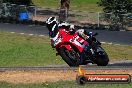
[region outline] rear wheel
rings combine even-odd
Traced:
[[[71,51],[67,50],[65,47],[61,47],[59,51],[59,53],[63,60],[70,66],[77,66],[77,59],[79,58],[77,53],[72,49]]]

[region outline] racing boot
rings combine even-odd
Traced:
[[[80,56],[80,57],[77,62],[77,65],[84,65],[88,63],[83,64],[85,63],[83,62],[86,62],[87,57],[86,57],[89,53],[89,56],[88,56],[91,61],[92,61],[94,54],[94,52],[92,48],[88,43],[84,48]]]

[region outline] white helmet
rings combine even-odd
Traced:
[[[58,22],[56,18],[57,17],[49,17],[46,22],[46,27],[47,27],[49,31],[55,31],[53,30],[58,29]]]

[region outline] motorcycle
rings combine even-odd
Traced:
[[[75,32],[74,33],[66,32],[65,29],[59,29],[59,30],[55,37],[49,39],[51,39],[51,46],[56,49],[57,53],[56,54],[61,56],[64,61],[70,66],[78,66],[78,63],[77,63],[79,59],[80,55],[82,52],[84,48],[89,42],[85,40]],[[87,53],[86,57],[83,62],[83,65],[85,65],[89,63],[97,64],[99,66],[106,66],[108,64],[109,60],[108,56],[104,49],[101,47],[101,43],[94,37],[98,34],[96,32],[95,34],[91,34],[93,35],[90,37],[92,41],[91,47],[92,46],[91,52],[95,53],[94,54],[94,56],[91,60],[90,55],[90,53]]]

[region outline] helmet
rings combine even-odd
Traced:
[[[46,27],[47,27],[49,31],[55,31],[53,30],[58,29],[58,22],[56,18],[57,17],[49,17],[46,22]]]
[[[48,28],[49,32],[49,36],[53,37],[57,34],[58,30],[58,22],[56,18],[57,17],[49,17],[46,22],[46,27]]]

